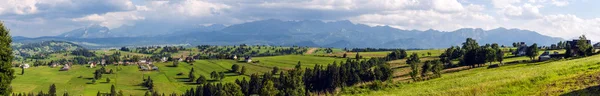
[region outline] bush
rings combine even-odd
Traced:
[[[384,88],[385,86],[381,81],[377,80],[378,81],[371,82],[373,83],[369,85],[369,88],[372,90],[380,90]]]

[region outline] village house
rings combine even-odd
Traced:
[[[541,54],[538,58],[539,61],[545,61],[551,59],[550,54],[550,52],[549,51],[545,51],[545,52]]]
[[[68,71],[70,69],[70,65],[69,64],[65,64],[60,70],[61,71]]]
[[[567,43],[571,46],[568,46],[571,51],[571,54],[569,55],[573,56],[577,56],[578,53],[586,50],[579,50],[579,45],[577,43],[581,40],[573,40],[571,41],[567,41]],[[591,41],[590,40],[587,40],[583,42],[588,42],[586,43],[591,44]]]
[[[102,59],[100,63],[102,64],[100,65],[106,66],[106,60],[104,59]]]
[[[518,48],[517,49],[513,54],[517,55],[518,56],[525,56],[528,49],[528,46],[524,43],[526,42],[520,42]]]
[[[88,62],[89,66],[89,68],[94,68],[96,65],[96,63],[94,62]]]
[[[246,62],[248,63],[252,63],[252,57],[250,56],[246,56],[245,59]]]
[[[21,66],[21,67],[25,69],[29,68],[30,66],[30,65],[26,63]]]
[[[231,58],[234,60],[238,60],[238,59],[237,55],[235,55]]]
[[[191,57],[186,57],[185,61],[187,62],[191,62],[195,60]]]
[[[161,60],[163,62],[167,62],[168,60],[168,58],[166,57],[162,57]]]
[[[49,66],[53,68],[54,68],[58,66],[60,64],[56,62],[53,63]]]

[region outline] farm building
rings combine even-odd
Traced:
[[[28,64],[23,64],[21,67],[26,69],[30,67],[30,65]]]
[[[168,60],[168,58],[166,57],[162,57],[161,60],[163,62],[167,62]]]
[[[252,63],[252,57],[250,56],[246,56],[245,59],[246,62],[248,63]]]
[[[545,61],[551,59],[550,52],[549,51],[545,51],[545,52],[541,54],[538,58],[539,61]]]
[[[526,55],[526,53],[528,49],[528,46],[524,43],[526,42],[520,42],[518,48],[517,49],[513,54],[517,55],[518,56],[522,56]]]
[[[567,43],[571,46],[568,46],[572,53],[569,55],[573,56],[577,56],[578,53],[586,50],[579,50],[579,45],[577,43],[581,40],[573,40],[571,41],[567,41]],[[587,40],[583,42],[588,42],[586,43],[591,44],[591,41],[590,40]]]
[[[61,71],[68,71],[70,69],[70,65],[69,64],[65,64],[60,70]]]

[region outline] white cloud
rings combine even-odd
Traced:
[[[519,0],[492,0],[492,5],[496,8],[503,8],[511,6],[513,3],[518,3],[521,1]]]
[[[552,4],[556,6],[565,6],[569,4],[569,2],[565,0],[552,0]]]
[[[31,14],[36,13],[38,8],[35,6],[36,2],[35,0],[7,0],[9,1],[4,1],[1,3],[0,4],[0,15],[7,14],[19,14],[17,15]]]
[[[464,10],[463,6],[458,1],[454,0],[433,0],[433,5],[434,9],[435,9],[442,12],[456,12]]]
[[[557,15],[548,15],[536,20],[529,22],[526,27],[533,30],[540,32],[543,34],[553,36],[557,36],[562,37],[567,39],[574,38],[579,37],[577,36],[585,35],[590,39],[596,40],[600,40],[600,18],[587,19],[583,19],[571,14],[559,14]]]
[[[84,17],[71,19],[74,21],[79,22],[90,22],[105,26],[111,29],[119,27],[123,25],[135,25],[136,21],[149,19],[154,20],[160,20],[166,22],[173,20],[178,21],[183,21],[187,20],[191,18],[197,18],[215,16],[221,14],[222,10],[230,8],[229,6],[222,4],[211,3],[202,1],[192,0],[185,0],[183,1],[154,1],[148,2],[146,6],[136,6],[136,10],[129,11],[123,12],[111,12],[104,14],[92,14]]]
[[[541,16],[540,11],[539,13],[539,8],[540,8],[544,7],[540,5],[534,5],[527,3],[520,6],[518,6],[508,5],[502,8],[497,12],[509,18],[518,19],[535,19]]]
[[[95,14],[94,14],[86,16],[81,18],[76,18],[72,20],[77,22],[82,21],[88,21],[98,23],[98,24],[112,29],[112,28],[116,28],[121,26],[124,25],[133,25],[133,22],[139,20],[144,20],[145,18],[146,17],[136,15],[135,12],[112,12],[101,15]]]

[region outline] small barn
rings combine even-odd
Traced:
[[[252,57],[250,56],[246,56],[245,58],[245,62],[250,63],[252,63]]]

